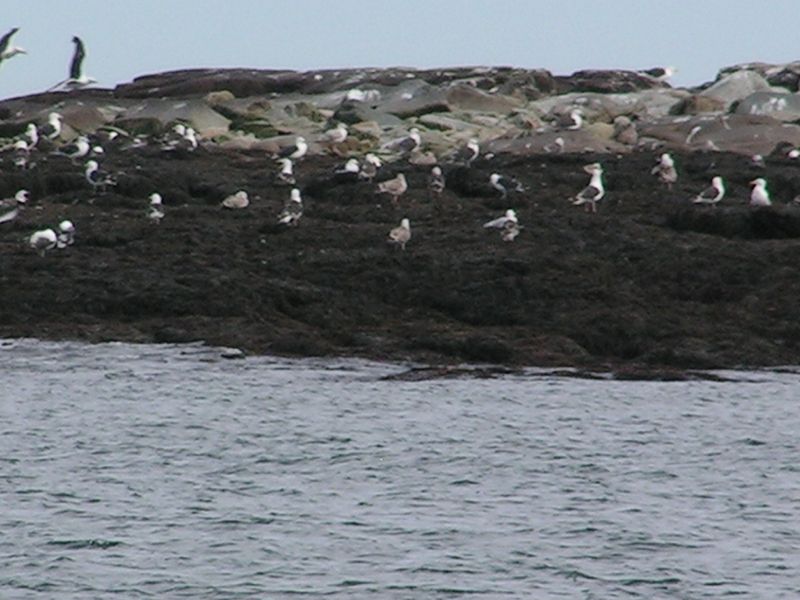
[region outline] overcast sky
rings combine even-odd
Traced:
[[[559,0],[181,0],[3,0],[1,34],[15,26],[21,28],[12,42],[30,52],[0,64],[0,99],[40,91],[65,78],[73,48],[71,36],[80,35],[88,48],[83,70],[108,88],[147,73],[190,67],[238,67],[306,69],[373,66],[431,67],[465,65],[501,65],[545,68],[559,75],[586,68],[642,68],[671,65],[680,69],[672,84],[686,86],[714,79],[718,68],[747,61],[784,62],[800,59],[798,18],[800,10],[799,0],[661,0],[619,0],[597,1]]]

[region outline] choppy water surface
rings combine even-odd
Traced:
[[[348,598],[716,598],[739,595],[749,598],[800,598],[800,375],[789,373],[737,373],[738,383],[602,382],[543,377],[507,377],[489,380],[381,381],[403,367],[354,361],[222,360],[217,350],[194,346],[81,345],[8,340],[0,345],[3,382],[0,398],[0,588],[1,598],[265,598],[326,596]]]

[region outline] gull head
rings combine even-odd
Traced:
[[[149,197],[150,205],[161,205],[162,203],[162,198],[160,194],[158,193],[152,193]]]
[[[297,188],[293,188],[291,191],[290,195],[290,199],[291,201],[300,203],[302,202],[300,190]]]

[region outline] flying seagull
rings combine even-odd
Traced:
[[[711,185],[692,198],[692,202],[696,204],[709,204],[714,206],[723,198],[725,191],[722,178],[718,176],[712,178]]]
[[[592,163],[583,167],[585,171],[591,175],[591,179],[588,185],[574,197],[573,205],[586,205],[586,210],[596,213],[596,203],[604,197],[605,191],[602,181],[603,170],[600,163]]]
[[[305,138],[301,136],[296,136],[294,144],[282,148],[277,155],[278,158],[288,158],[294,160],[300,159],[307,153],[308,147]]]
[[[400,246],[401,250],[405,250],[405,246],[411,237],[410,223],[408,218],[403,218],[401,221],[400,226],[394,228],[389,232],[387,241],[392,244]]]
[[[157,225],[163,219],[165,214],[162,202],[162,198],[160,194],[156,192],[151,194],[149,197],[149,206],[147,214],[147,218]]]
[[[57,237],[56,232],[52,229],[47,229],[35,231],[29,238],[29,245],[38,252],[44,258],[46,251],[52,249],[57,245]]]
[[[407,191],[408,187],[406,179],[403,173],[399,173],[395,178],[378,183],[377,193],[388,193],[392,198],[392,202],[396,205],[399,198],[401,196]]]
[[[673,184],[677,181],[678,175],[674,164],[674,160],[669,153],[662,153],[657,164],[651,169],[651,174],[657,175],[660,181],[666,184],[667,188],[671,190]]]
[[[0,65],[5,60],[10,58],[18,54],[25,54],[27,53],[25,49],[17,46],[9,46],[12,36],[20,29],[16,27],[10,30],[0,38]]]
[[[297,226],[302,215],[303,211],[302,199],[299,189],[295,188],[291,190],[290,197],[286,202],[282,211],[278,217],[278,224],[292,226]]]
[[[241,209],[246,208],[249,204],[249,199],[246,191],[241,190],[233,194],[228,196],[221,203],[222,207],[230,209]]]
[[[64,84],[66,88],[73,90],[85,87],[93,83],[97,83],[96,79],[86,75],[82,71],[82,64],[85,57],[85,50],[83,42],[78,36],[73,36],[72,41],[75,45],[73,56],[70,67],[69,76]]]
[[[501,198],[506,199],[509,190],[521,193],[525,191],[524,187],[516,179],[496,173],[492,173],[490,176],[489,185],[501,194]]]
[[[755,207],[771,206],[772,203],[770,199],[769,193],[766,188],[767,184],[766,180],[762,178],[758,178],[751,181],[750,184],[753,188],[750,199],[750,206]]]

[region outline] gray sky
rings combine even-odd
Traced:
[[[763,3],[750,0],[609,0],[604,2],[567,0],[213,0],[3,0],[1,34],[14,26],[21,27],[13,42],[29,51],[0,65],[0,99],[41,91],[65,78],[72,53],[71,35],[81,35],[88,49],[83,71],[99,80],[102,86],[111,87],[139,75],[188,67],[237,67],[305,69],[374,66],[431,67],[465,65],[501,65],[545,68],[559,75],[586,68],[644,68],[669,65],[679,67],[673,85],[695,85],[714,78],[719,68],[744,61],[787,62],[796,59],[800,5],[797,0],[771,0]]]

